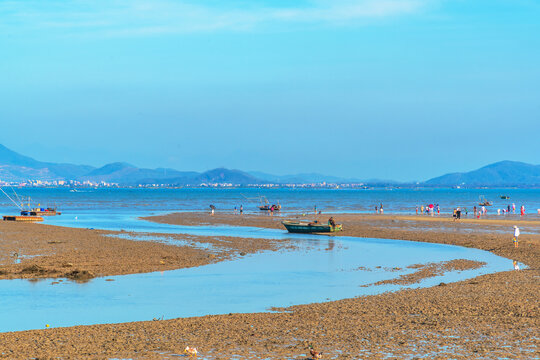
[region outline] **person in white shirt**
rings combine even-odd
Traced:
[[[518,238],[520,234],[520,231],[518,227],[514,225],[514,236],[513,240],[515,248],[518,248]]]

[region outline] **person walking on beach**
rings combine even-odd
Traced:
[[[512,203],[512,213],[515,213],[515,207],[516,209],[515,203]]]
[[[478,207],[474,206],[473,211],[475,218],[477,214],[477,208]]]
[[[520,270],[518,263],[516,260],[513,260],[513,264],[514,270]]]
[[[375,212],[378,213],[379,213],[378,208],[379,207],[375,206]]]
[[[214,216],[215,208],[215,207],[212,203],[210,206],[211,212],[211,216]]]
[[[244,214],[243,213],[243,205],[240,205],[240,215]]]
[[[383,214],[383,205],[381,202],[380,207],[380,213]]]
[[[507,213],[509,214],[511,210],[510,209],[510,205],[508,205],[507,208]]]
[[[234,209],[234,213],[236,216],[237,212],[237,208],[235,205]]]
[[[416,206],[416,215],[418,215],[418,206]]]
[[[422,204],[421,209],[421,214],[425,213],[424,212],[424,207]]]
[[[519,228],[515,225],[514,226],[514,235],[513,239],[514,247],[517,248],[518,248],[518,240],[520,233],[520,232]]]
[[[440,208],[438,203],[436,206],[437,210],[437,214],[440,215]]]
[[[525,214],[525,208],[523,204],[520,209],[520,215],[522,218]]]

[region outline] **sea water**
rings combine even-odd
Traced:
[[[478,206],[479,199],[482,195],[494,203],[487,211],[493,215],[497,211],[515,203],[518,212],[521,205],[525,206],[528,215],[536,215],[540,205],[540,189],[367,189],[261,189],[247,188],[217,189],[213,188],[161,189],[117,189],[97,188],[79,189],[75,193],[66,188],[3,188],[13,199],[31,197],[34,205],[47,206],[58,206],[59,211],[68,212],[93,211],[106,211],[114,210],[119,212],[147,214],[151,212],[190,211],[207,211],[212,203],[220,211],[230,211],[243,205],[245,212],[259,212],[260,196],[265,196],[271,204],[280,203],[284,212],[305,213],[313,212],[314,207],[323,212],[373,212],[375,207],[382,203],[386,213],[414,214],[416,206],[438,203],[442,212],[447,214],[457,207],[467,208],[470,213],[474,206]],[[0,210],[4,215],[17,213],[18,208],[5,196],[0,196]],[[507,195],[511,198],[507,200],[500,199],[500,195]]]
[[[258,195],[261,190],[247,189],[151,189],[90,189],[85,192],[70,192],[66,189],[25,189],[25,195],[41,201],[43,206],[56,204],[63,215],[47,218],[44,222],[56,225],[131,231],[147,233],[253,237],[264,239],[288,239],[296,245],[296,250],[259,253],[200,267],[169,271],[99,278],[83,283],[55,279],[29,280],[0,280],[0,332],[43,328],[47,323],[54,327],[121,322],[241,312],[268,311],[272,308],[347,298],[401,289],[399,285],[374,286],[374,282],[393,279],[413,271],[409,265],[464,259],[486,262],[481,269],[449,272],[405,287],[433,286],[441,282],[459,281],[484,274],[513,269],[511,261],[484,251],[447,245],[394,240],[289,234],[284,230],[231,226],[177,226],[138,220],[139,216],[174,211],[203,211],[211,202],[220,210],[229,210],[243,203],[245,210],[257,211],[256,202],[245,200]],[[438,202],[443,206],[476,200],[477,191],[432,190],[417,192],[413,190],[375,191],[353,190],[269,190],[262,193],[272,201],[278,199],[285,209],[301,212],[315,205],[323,211],[349,211],[368,212],[374,203],[384,202],[386,211],[408,212],[410,204],[421,201]],[[516,190],[512,197],[527,199],[532,203],[538,202],[540,192],[529,190]],[[151,241],[153,237],[147,235],[139,238],[135,240]]]
[[[124,229],[136,233],[128,235],[136,241],[154,241],[149,233],[215,236],[234,236],[289,240],[296,246],[294,250],[269,251],[245,256],[238,255],[231,260],[188,269],[98,278],[85,283],[54,279],[29,280],[0,280],[0,331],[13,331],[42,328],[46,323],[54,327],[122,322],[240,312],[258,312],[271,310],[271,308],[341,299],[396,290],[405,287],[432,286],[442,282],[458,281],[484,274],[513,269],[510,261],[485,251],[448,245],[381,239],[290,234],[284,230],[231,226],[180,226],[154,223],[137,219],[136,215],[121,214],[111,218],[101,214],[80,215],[81,221],[62,216],[51,218],[50,222],[60,225],[101,228],[116,230]],[[378,281],[394,279],[414,271],[409,265],[448,261],[456,259],[467,259],[486,263],[479,269],[449,272],[408,286],[391,285],[373,285]],[[170,244],[185,245],[181,240],[173,240]]]
[[[199,267],[169,271],[97,278],[85,283],[47,279],[35,281],[21,280],[0,280],[0,331],[13,331],[44,328],[47,323],[54,327],[123,322],[229,313],[270,311],[272,307],[282,307],[375,294],[407,287],[433,286],[442,282],[451,282],[511,269],[511,261],[484,251],[447,245],[380,239],[299,236],[291,239],[298,249],[239,256],[235,259]],[[415,264],[449,261],[455,259],[465,259],[486,262],[481,269],[449,272],[408,286],[389,285],[375,286],[374,282],[392,279],[415,270],[406,267]]]

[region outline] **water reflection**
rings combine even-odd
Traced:
[[[19,280],[0,280],[0,332],[43,328],[43,324],[49,324],[53,327],[148,320],[158,317],[171,318],[235,312],[262,312],[271,308],[347,298],[396,290],[402,287],[397,285],[369,286],[380,281],[393,279],[414,271],[409,265],[465,259],[485,262],[486,266],[476,270],[450,272],[406,287],[428,286],[467,279],[483,274],[512,269],[507,260],[484,251],[447,245],[394,240],[290,234],[282,230],[227,226],[177,226],[137,220],[138,214],[110,214],[104,215],[87,213],[55,218],[48,222],[58,225],[151,233],[249,237],[269,239],[289,239],[297,245],[294,250],[262,253],[200,267],[170,271],[98,278],[86,283],[43,279],[35,281]],[[152,241],[152,235],[140,234],[133,238],[142,241]],[[313,291],[313,284],[317,284],[317,291]]]

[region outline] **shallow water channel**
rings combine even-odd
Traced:
[[[139,220],[133,215],[106,216],[65,214],[45,222],[57,225],[155,233],[178,233],[198,235],[252,237],[273,239],[280,238],[291,239],[298,248],[291,251],[265,252],[205,266],[169,271],[98,278],[86,283],[77,283],[66,280],[48,279],[36,281],[20,280],[0,280],[0,332],[44,328],[48,323],[52,327],[151,320],[155,318],[170,318],[241,312],[257,312],[268,311],[274,306],[279,307],[347,298],[395,290],[405,287],[396,285],[364,286],[383,280],[392,279],[413,271],[408,265],[464,259],[487,262],[481,269],[449,272],[406,287],[432,286],[444,282],[458,281],[484,274],[512,269],[511,261],[481,250],[446,245],[382,239],[304,235],[293,235],[281,230],[225,226],[177,226],[160,224]],[[152,237],[144,236],[136,239],[147,241]]]

